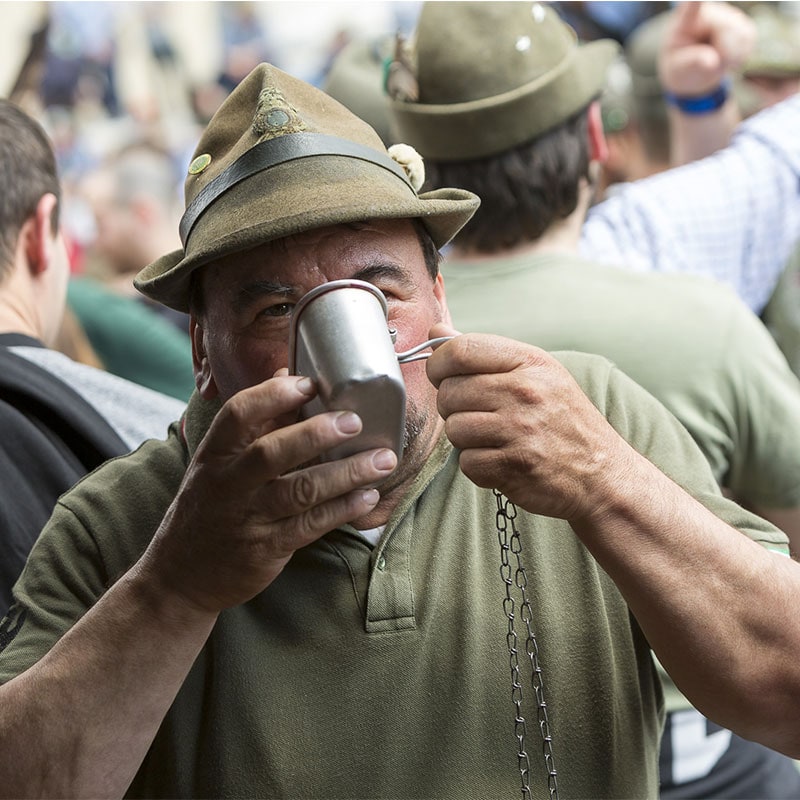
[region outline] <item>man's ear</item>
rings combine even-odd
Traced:
[[[205,347],[203,327],[192,314],[190,318],[190,334],[192,345],[192,352],[195,383],[199,394],[206,400],[214,399],[218,394],[218,392]]]
[[[443,275],[438,272],[434,285],[434,295],[441,309],[441,321],[446,323],[451,327],[453,327],[451,317],[447,303]]]
[[[604,164],[606,175],[609,183],[625,181],[634,179],[635,168],[639,161],[636,145],[638,135],[632,123],[624,129],[606,138],[608,156]]]
[[[600,101],[593,101],[588,108],[588,122],[589,154],[591,160],[603,163],[609,158],[608,145],[605,136],[602,120]]]
[[[57,231],[54,231],[52,219],[58,201],[53,193],[47,193],[40,198],[33,213],[24,223],[20,232],[21,243],[30,270],[33,275],[38,275],[44,272],[51,264],[55,250]]]

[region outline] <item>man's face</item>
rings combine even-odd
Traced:
[[[95,236],[91,244],[91,250],[104,259],[108,267],[118,273],[122,274],[137,270],[143,265],[139,257],[139,243],[142,233],[137,223],[136,212],[132,206],[123,204],[115,197],[113,179],[110,174],[99,172],[88,177],[84,184],[83,191],[93,213],[95,224]]]
[[[441,278],[433,279],[426,268],[421,245],[411,221],[394,219],[355,226],[331,226],[267,244],[249,252],[232,255],[203,269],[200,279],[204,306],[203,320],[193,319],[193,341],[196,379],[202,395],[208,399],[218,396],[223,400],[272,376],[277,369],[287,366],[291,314],[294,306],[310,289],[336,279],[360,279],[373,284],[385,294],[388,303],[390,327],[397,329],[397,351],[402,351],[427,340],[430,327],[437,321],[449,321]],[[441,423],[436,410],[435,389],[426,378],[424,362],[413,362],[402,366],[407,392],[407,430],[409,445],[398,473],[407,472],[413,463],[416,470],[432,448]]]

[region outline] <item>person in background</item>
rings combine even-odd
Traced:
[[[174,162],[168,153],[145,142],[138,142],[108,156],[104,162],[84,177],[79,188],[95,219],[95,236],[85,247],[83,272],[71,280],[68,289],[68,304],[78,317],[92,345],[108,371],[127,379],[185,401],[194,389],[187,316],[147,301],[133,288],[133,276],[167,247],[176,246],[180,198]]]
[[[481,207],[452,243],[442,267],[453,322],[461,330],[499,334],[550,350],[576,350],[603,354],[666,405],[685,426],[707,458],[720,485],[737,500],[787,531],[795,553],[800,553],[800,384],[759,319],[727,287],[692,276],[643,273],[600,265],[578,255],[579,234],[592,198],[594,180],[606,152],[598,99],[614,52],[605,39],[577,48],[568,28],[547,10],[538,21],[525,3],[425,3],[407,63],[417,63],[418,101],[400,100],[390,105],[407,142],[422,155],[428,171],[428,190],[457,185],[482,196]],[[800,773],[790,759],[711,724],[684,699],[666,676],[668,717],[661,767],[661,797],[784,798],[800,795]],[[731,39],[744,15],[718,15],[715,8],[712,42]],[[695,22],[686,18],[684,48],[694,48],[707,39],[691,40]],[[446,23],[456,32],[445,41],[437,34]],[[492,60],[472,59],[469,54],[485,51],[496,54]],[[701,86],[710,82],[700,67],[695,78]],[[682,50],[673,48],[668,57],[683,62]],[[713,51],[697,63],[714,63]]]
[[[756,6],[751,10],[758,32],[756,48],[744,66],[735,85],[738,102],[747,117],[797,94],[800,89],[800,21],[797,17],[784,12],[780,4],[772,6]],[[783,352],[795,374],[800,375],[800,240],[784,268],[773,293],[762,313],[762,318]]]
[[[386,150],[376,132],[323,92],[265,63],[236,87],[199,140],[187,181],[181,245],[141,271],[135,285],[150,297],[189,313],[198,389],[167,443],[151,441],[130,456],[112,461],[62,497],[15,589],[15,604],[0,626],[5,646],[0,654],[0,786],[11,796],[508,797],[526,788],[534,796],[655,798],[662,695],[651,647],[681,687],[710,717],[763,744],[800,754],[800,620],[787,612],[800,590],[800,565],[788,558],[787,538],[778,529],[722,496],[704,457],[672,414],[605,358],[572,352],[556,357],[535,346],[491,335],[458,334],[452,327],[437,252],[469,221],[479,199],[460,189],[419,192],[420,160],[410,147]],[[313,377],[288,373],[293,310],[311,292],[339,280],[369,282],[387,301],[385,343],[401,350],[433,341],[430,358],[401,365],[406,392],[405,437],[401,448],[358,446],[362,419],[347,409],[302,413],[319,389]],[[516,692],[510,624],[532,658],[517,661],[525,688]],[[531,611],[528,627],[503,596]],[[325,454],[347,442],[352,454],[331,460]]]
[[[752,46],[754,32],[752,22],[735,39],[716,42],[720,47],[704,86],[691,88],[691,68],[682,84],[680,63],[672,62],[674,74],[659,81],[674,96],[669,105],[671,164],[685,164],[681,169],[662,171],[643,179],[618,185],[610,198],[591,207],[581,233],[581,252],[589,258],[642,271],[683,272],[706,275],[731,286],[754,312],[761,314],[800,235],[800,139],[794,133],[800,123],[800,101],[795,95],[737,124],[739,111],[729,77]],[[679,12],[698,36],[707,31],[708,20],[723,14],[743,13],[726,3],[685,3],[669,14]],[[668,46],[681,48],[681,41],[672,38]]]
[[[653,16],[632,31],[625,43],[624,58],[610,70],[608,87],[601,100],[609,153],[598,188],[599,196],[603,196],[611,184],[640,179],[712,154],[726,145],[742,117],[737,94],[732,88],[732,79],[751,55],[756,42],[756,28],[749,16],[732,4],[721,2],[683,3]],[[697,72],[695,61],[707,53],[702,47],[691,49],[694,42],[711,42],[713,52],[712,61],[704,65],[705,85],[696,86]],[[729,31],[724,38],[717,37],[715,28]],[[703,96],[717,97],[711,104],[702,100]],[[674,49],[680,58],[670,57]]]
[[[659,54],[676,12],[671,9],[648,19],[634,30],[625,42],[625,59],[611,66],[607,87],[601,99],[604,126],[609,152],[598,187],[598,195],[604,196],[615,191],[622,183],[664,171],[672,165],[670,119],[658,68]],[[752,50],[739,69],[733,70],[730,102],[735,102],[742,116],[748,117],[796,94],[800,72],[800,28],[797,18],[772,5],[756,6],[748,10],[756,36]],[[794,373],[800,377],[800,247],[791,252],[769,299],[760,311],[760,316],[775,339]],[[717,145],[732,133],[730,122],[718,125],[720,130]]]
[[[34,543],[61,494],[104,461],[135,449],[144,439],[166,436],[169,424],[180,417],[185,404],[73,360],[52,348],[62,328],[69,271],[67,252],[59,224],[61,194],[53,149],[42,127],[15,105],[0,99],[0,182],[4,188],[0,202],[0,449],[0,472],[3,476],[0,503],[0,607],[10,605],[12,588]]]
[[[602,165],[597,190],[597,200],[602,199],[619,184],[647,177],[671,167],[670,130],[666,104],[657,70],[659,52],[663,38],[664,28],[674,12],[666,11],[649,18],[634,29],[625,41],[623,55],[609,66],[607,82],[600,100],[608,152],[608,156]]]
[[[621,138],[614,138],[616,172],[598,184],[598,192],[614,179],[616,196],[592,206],[581,234],[581,248],[586,256],[640,271],[683,272],[706,275],[731,286],[752,310],[761,314],[800,233],[800,139],[793,134],[800,122],[800,104],[791,99],[772,111],[738,127],[730,144],[720,155],[679,171],[664,171],[666,164],[712,153],[719,142],[728,142],[739,113],[725,77],[726,71],[742,61],[752,45],[755,28],[748,24],[738,24],[739,32],[726,46],[727,54],[714,65],[719,82],[706,97],[708,107],[698,132],[698,120],[683,112],[668,114],[657,72],[657,48],[674,13],[655,10],[630,37],[629,48],[636,72],[632,75],[624,63],[613,68],[609,78],[619,77],[618,85],[610,87],[619,99],[626,92],[625,83],[635,81],[649,142],[646,154],[633,136],[629,143],[637,147],[633,165],[619,153]],[[727,3],[688,3],[683,9],[699,26],[696,33],[702,35],[709,18],[732,16],[742,23],[743,13]],[[622,132],[626,118],[637,113],[629,100],[608,103],[606,117],[611,130],[610,111],[616,117],[612,127]],[[334,96],[356,113],[364,113],[364,104],[334,85]],[[383,130],[388,109],[371,103],[368,121]],[[403,133],[393,120],[389,139],[393,142],[403,141]],[[405,72],[388,66],[389,80],[404,82]],[[379,88],[366,83],[371,96],[376,97]],[[673,135],[679,139],[675,154],[671,152]],[[707,125],[713,135],[697,137]],[[705,8],[701,16],[693,6]],[[650,179],[627,182],[648,175]]]
[[[608,152],[598,181],[597,198],[603,198],[617,184],[641,179],[711,154],[728,143],[741,115],[735,92],[728,91],[716,107],[703,114],[688,115],[669,101],[669,95],[694,98],[718,86],[727,87],[752,52],[755,43],[756,29],[749,16],[732,4],[720,2],[705,2],[679,5],[650,17],[637,26],[625,40],[623,56],[610,67],[601,102]],[[687,43],[713,41],[714,61],[706,66],[708,86],[692,86],[697,74],[692,61],[702,56],[703,50],[688,51]],[[728,28],[726,38],[716,38],[714,28]],[[668,54],[675,47],[682,59],[670,58]],[[659,74],[664,64],[669,71],[667,75]],[[665,87],[672,87],[675,91],[665,93]],[[675,129],[680,133],[677,138],[671,134]]]
[[[175,246],[177,241],[176,227],[181,215],[181,202],[178,171],[173,156],[161,148],[146,141],[140,141],[108,154],[102,163],[83,176],[77,190],[92,214],[94,221],[94,235],[87,244],[84,259],[89,262],[84,269],[100,277],[112,288],[163,315],[188,335],[188,315],[169,310],[142,297],[133,287],[133,279],[140,269],[155,258],[155,254]]]

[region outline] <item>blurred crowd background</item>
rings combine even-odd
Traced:
[[[204,126],[234,86],[263,60],[325,89],[369,121],[389,143],[381,101],[381,71],[397,34],[408,36],[414,28],[421,4],[418,0],[219,2],[214,1],[128,2],[8,0],[0,3],[0,91],[42,122],[55,144],[63,186],[62,223],[68,240],[73,275],[62,349],[73,357],[186,400],[194,385],[185,318],[150,306],[135,291],[130,280],[142,266],[180,245],[176,229],[183,209],[182,184],[194,147]],[[651,116],[650,127],[666,136],[666,115],[655,71],[657,37],[641,34],[675,4],[668,2],[553,2],[553,6],[584,40],[610,36],[626,46],[626,57],[611,73],[602,111],[613,152],[603,181],[607,184],[644,176],[624,137],[636,127],[637,140]],[[800,84],[800,2],[734,3],[757,16],[773,11],[760,37],[759,56],[779,71],[761,70],[753,111],[768,93],[797,91]],[[163,365],[154,364],[151,345],[137,362],[134,345],[142,345],[142,320],[132,320],[127,335],[122,320],[135,299],[136,311],[160,318],[146,326]],[[645,115],[636,97],[654,100]]]
[[[187,317],[147,302],[132,286],[132,277],[151,260],[180,246],[177,227],[183,210],[183,179],[202,129],[233,87],[259,63],[266,60],[318,86],[325,80],[331,62],[348,42],[410,31],[416,22],[420,2],[114,2],[84,1],[40,2],[0,2],[0,92],[40,121],[54,142],[62,184],[61,220],[69,251],[72,274],[68,297],[68,310],[58,348],[77,361],[97,366],[148,387],[186,401],[194,387]]]
[[[227,94],[256,64],[266,60],[318,86],[322,82],[334,55],[352,39],[413,28],[419,2],[101,2],[90,1],[22,2],[0,2],[0,85],[4,94],[40,120],[54,140],[68,201],[65,205],[67,230],[74,240],[76,269],[82,269],[81,252],[95,234],[91,210],[81,190],[84,177],[132,146],[159,151],[170,158],[178,186],[200,132]]]

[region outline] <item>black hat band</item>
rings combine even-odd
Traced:
[[[390,171],[403,180],[413,191],[407,175],[401,166],[389,157],[374,149],[337,137],[324,134],[306,132],[286,135],[263,141],[248,150],[231,165],[201,190],[185,211],[179,227],[181,241],[185,249],[191,231],[201,215],[224,193],[243,180],[272,167],[289,161],[313,156],[328,155],[342,156],[367,161]]]

